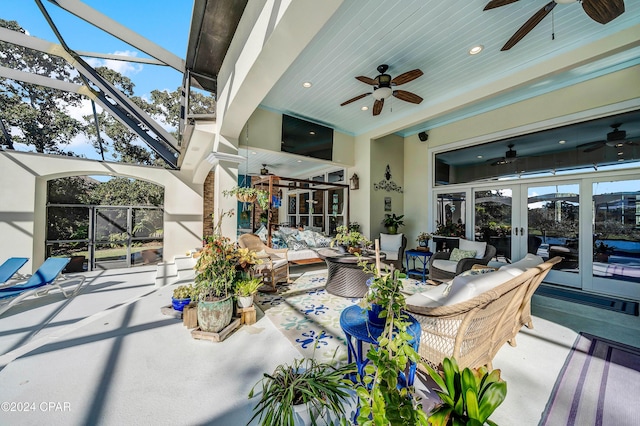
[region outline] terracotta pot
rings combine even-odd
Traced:
[[[225,328],[231,321],[233,312],[233,302],[230,296],[225,299],[214,301],[199,301],[197,309],[198,323],[201,330],[207,332],[218,332]]]

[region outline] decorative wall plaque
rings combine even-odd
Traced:
[[[374,190],[384,190],[388,192],[397,191],[395,192],[403,193],[402,187],[397,185],[396,183],[391,180],[392,175],[391,174],[390,167],[388,164],[385,171],[384,178],[379,183],[374,183]]]

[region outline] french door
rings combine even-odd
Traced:
[[[546,259],[561,255],[563,260],[550,271],[545,281],[554,284],[640,300],[640,190],[640,176],[632,174],[613,174],[585,175],[569,179],[533,180],[529,183],[475,185],[465,188],[434,190],[434,203],[436,210],[432,217],[439,221],[444,216],[441,212],[443,195],[455,192],[463,204],[458,208],[466,213],[460,218],[464,223],[466,238],[489,243],[497,248],[496,261],[515,261],[532,252]],[[466,202],[474,208],[465,207]]]

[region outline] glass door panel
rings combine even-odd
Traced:
[[[486,242],[496,248],[496,258],[500,261],[510,261],[512,258],[512,240],[511,236],[512,226],[512,190],[508,188],[501,189],[479,190],[474,192],[475,214],[475,240]]]
[[[640,179],[614,182],[595,182],[592,187],[593,241],[592,249],[593,269],[592,273],[594,290],[630,296],[638,295],[638,287],[633,283],[640,283],[640,191],[636,191],[640,184]]]
[[[579,191],[579,184],[570,184],[528,188],[527,209],[527,251],[535,253],[546,259],[558,256],[564,257],[562,261],[554,266],[553,270],[548,275],[545,281],[576,287],[582,287],[580,276],[580,269],[579,218],[580,214]]]

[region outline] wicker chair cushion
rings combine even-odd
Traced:
[[[380,233],[380,250],[385,251],[389,251],[389,252],[393,251],[397,252],[402,245],[402,239],[403,235],[402,233],[396,234],[388,234]]]
[[[386,260],[398,260],[398,249],[397,249],[393,251],[389,251],[381,250],[380,251],[386,255]]]
[[[499,270],[505,270],[517,268],[523,271],[536,266],[543,263],[545,261],[541,257],[533,254],[528,253],[523,259],[516,262],[502,266]]]
[[[433,261],[432,266],[438,269],[446,271],[454,274],[456,273],[457,263],[459,263],[454,261],[443,259],[436,259],[434,260]]]
[[[474,256],[468,256],[470,257],[474,257],[477,259],[482,259],[485,255],[487,243],[485,242],[472,241],[464,239],[460,239],[458,249],[464,250],[475,251]]]
[[[443,284],[433,289],[410,296],[406,300],[409,310],[417,307],[419,312],[424,312],[423,308],[443,306],[449,306],[469,300],[481,294],[494,288],[518,275],[524,273],[516,267],[509,271],[499,271],[478,275],[458,275],[452,282],[450,286]]]

